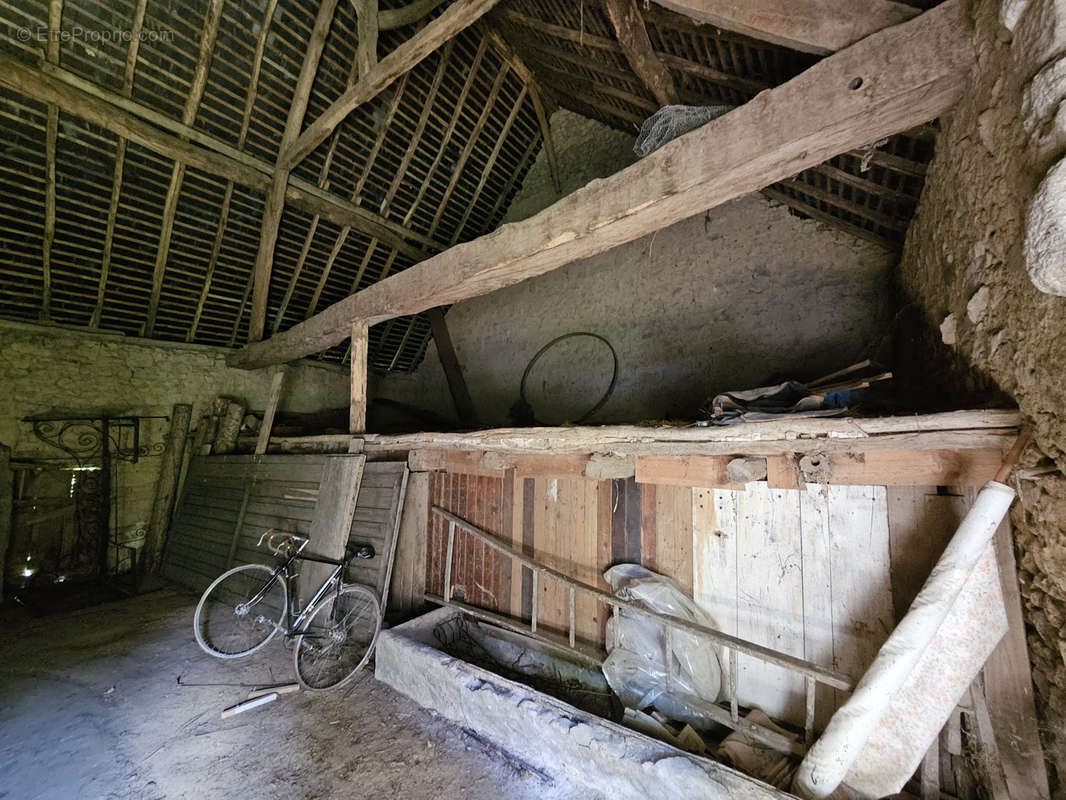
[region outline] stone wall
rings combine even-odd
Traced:
[[[218,395],[236,398],[251,409],[264,409],[272,376],[268,370],[250,371],[227,368],[224,348],[164,343],[104,334],[93,334],[0,321],[0,444],[11,447],[13,461],[64,457],[62,452],[38,440],[24,417],[36,415],[78,415],[106,413],[112,416],[169,416],[175,403],[193,404],[193,426]],[[347,369],[303,361],[291,365],[280,407],[283,411],[308,412],[348,406],[349,379]],[[135,464],[118,463],[115,517],[120,538],[138,543],[149,520],[161,458],[152,455]],[[142,444],[163,444],[169,426],[165,419],[143,420]]]
[[[618,353],[618,380],[610,400],[589,422],[624,422],[668,418],[692,419],[711,396],[722,391],[748,388],[791,377],[814,378],[867,356],[884,334],[891,300],[888,287],[895,256],[877,245],[795,215],[755,193],[690,218],[648,236],[511,287],[455,304],[446,319],[481,424],[510,425],[524,368],[537,351],[555,337],[579,330],[604,336]],[[611,354],[603,344],[591,339],[571,339],[546,353],[529,375],[528,395],[538,421],[548,424],[571,422],[593,406],[611,380]],[[551,124],[558,150],[563,195],[634,162],[633,138],[566,111],[554,113]],[[455,414],[434,345],[430,346],[424,364],[412,375],[391,375],[374,382],[375,396],[404,401],[454,419]],[[558,199],[541,152],[506,217],[509,223],[530,216]]]
[[[910,227],[900,272],[905,292],[926,310],[927,320],[962,357],[1011,395],[1031,422],[1039,449],[1062,470],[1066,463],[1066,298],[1037,290],[1066,284],[1066,242],[1055,233],[1065,223],[1061,190],[1037,191],[1046,175],[1066,150],[1066,2],[1059,0],[976,0],[971,4],[977,65],[974,86],[946,118],[915,221]],[[1057,475],[1022,483],[1022,501],[1013,510],[1022,592],[1025,603],[1038,706],[1042,713],[1048,753],[1058,771],[1060,788],[1066,779],[1066,485],[1066,479]]]

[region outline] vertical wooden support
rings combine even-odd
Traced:
[[[454,523],[449,523],[445,568],[444,587],[444,597],[446,601],[451,601],[452,597],[452,589],[451,582],[453,561],[454,543],[456,529]]]
[[[49,104],[46,128],[46,168],[45,217],[42,241],[42,295],[40,319],[43,323],[51,320],[51,254],[55,233],[56,209],[56,149],[58,133],[59,109],[57,105]],[[48,8],[48,28],[51,33],[45,47],[45,58],[50,65],[58,65],[60,48],[58,33],[62,24],[63,0],[50,0]]]
[[[352,434],[365,433],[366,427],[367,404],[368,334],[368,323],[364,320],[357,320],[352,323],[352,331],[350,355],[350,414],[349,427]]]
[[[729,649],[729,681],[730,718],[735,724],[739,718],[737,691],[737,677],[738,664],[737,651],[734,649]]]
[[[275,416],[279,406],[284,384],[286,368],[282,366],[275,371],[272,379],[270,391],[265,408],[255,452],[258,456],[266,453]]]
[[[429,514],[430,474],[426,472],[412,472],[409,476],[399,529],[396,555],[389,595],[388,607],[391,613],[408,616],[418,611],[424,603]]]
[[[477,417],[448,329],[443,311],[438,307],[426,312],[439,357],[454,404],[460,421],[463,425],[473,427],[477,425]]]
[[[562,194],[562,188],[558,160],[551,133],[549,116],[543,102],[538,88],[534,87],[530,94],[541,132],[546,157],[553,186],[557,195]]]
[[[191,419],[192,406],[187,404],[176,404],[172,410],[170,429],[166,449],[162,458],[150,523],[141,558],[142,574],[158,571],[175,500],[175,492],[180,472]]]
[[[7,553],[10,541],[13,506],[13,474],[10,468],[10,448],[0,443],[0,597],[2,597]]]
[[[804,743],[809,747],[814,741],[814,733],[816,706],[817,685],[815,681],[812,677],[808,676],[805,680],[805,712],[804,735]]]

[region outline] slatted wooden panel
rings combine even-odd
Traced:
[[[365,465],[349,539],[352,544],[372,544],[376,556],[370,560],[354,559],[345,579],[373,587],[384,606],[388,591],[396,549],[399,518],[406,492],[408,473],[405,462],[370,462]]]
[[[191,460],[184,491],[168,536],[163,571],[165,576],[192,589],[201,589],[230,566],[242,563],[272,563],[272,555],[255,545],[262,533],[272,527],[309,536],[315,516],[320,484],[327,459],[337,456],[198,456]]]
[[[189,168],[176,188],[172,231],[158,287],[153,279],[174,162],[60,111],[55,141],[55,193],[46,191],[47,108],[31,98],[0,90],[0,138],[11,145],[0,151],[0,316],[33,321],[45,312],[57,323],[222,346],[243,343],[248,334],[251,278],[263,209],[261,193]],[[295,175],[425,236],[442,248],[476,237],[495,228],[539,150],[541,134],[527,86],[484,42],[481,28],[465,31],[380,95],[359,107],[327,142],[298,166]],[[269,164],[276,161],[282,132],[318,6],[317,0],[224,0],[203,94],[191,121],[192,127]],[[183,118],[212,4],[205,0],[144,0],[144,40],[135,53],[123,39],[87,42],[74,36],[59,47],[58,67],[177,121]],[[268,301],[268,330],[283,330],[353,292],[410,266],[417,260],[363,234],[287,206],[281,221]],[[307,121],[316,118],[355,79],[356,17],[351,2],[338,5],[309,98]],[[428,322],[418,316],[395,319],[371,331],[370,365],[377,370],[411,370],[421,362],[429,337]],[[140,0],[65,0],[62,29],[132,31]],[[30,0],[5,1],[0,49],[36,67],[40,62],[42,42],[18,39],[19,28],[35,31],[47,27],[48,4]],[[382,58],[419,30],[415,25],[381,33],[377,50]],[[55,229],[48,270],[45,265],[47,198],[54,195]],[[346,360],[346,346],[325,352],[326,360]]]

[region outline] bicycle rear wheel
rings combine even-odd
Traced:
[[[381,621],[380,605],[374,592],[362,585],[349,585],[323,599],[313,610],[300,630],[294,653],[295,672],[299,683],[306,691],[321,691],[336,687],[351,679],[368,660],[380,629]]]
[[[224,573],[211,584],[201,597],[194,616],[194,630],[197,642],[210,655],[220,658],[235,658],[248,655],[264,646],[284,623],[285,610],[287,606],[287,588],[283,579],[274,577],[274,570],[264,565],[250,564],[234,568]]]

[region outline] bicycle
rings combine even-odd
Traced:
[[[197,642],[210,655],[225,659],[248,656],[265,646],[279,631],[295,642],[293,659],[297,679],[303,690],[322,691],[340,686],[350,680],[368,661],[381,627],[381,609],[376,594],[365,585],[344,583],[343,575],[353,558],[373,558],[373,546],[348,544],[344,559],[338,560],[303,552],[310,540],[296,534],[269,529],[258,539],[257,548],[266,541],[267,548],[283,561],[274,569],[262,564],[247,564],[225,571],[204,591],[194,614],[194,630]],[[335,567],[301,611],[296,609],[293,563],[299,560],[331,565]]]

